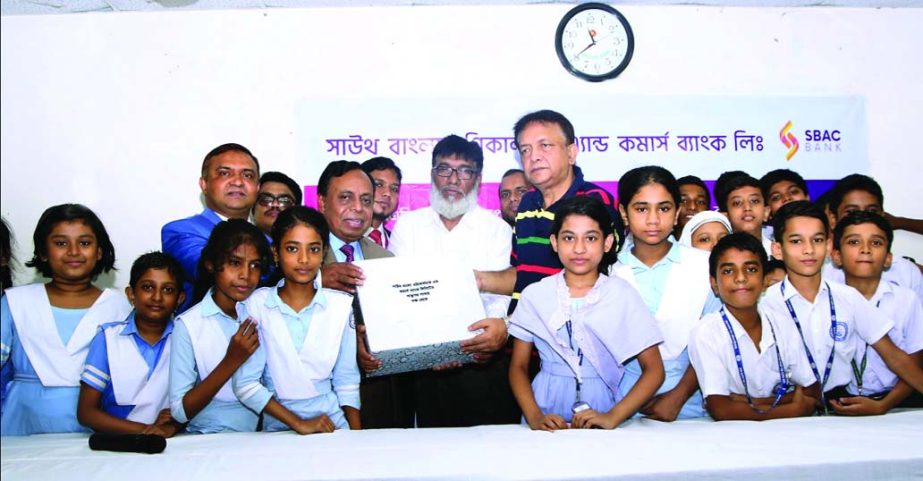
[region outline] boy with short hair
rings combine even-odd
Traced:
[[[745,172],[740,171],[724,172],[716,182],[715,189],[716,202],[720,211],[726,214],[732,226],[734,232],[747,232],[760,241],[766,251],[770,251],[772,240],[770,236],[763,234],[763,223],[767,220],[769,213],[766,206],[759,181]]]
[[[677,179],[681,196],[679,208],[679,213],[673,235],[676,239],[680,238],[684,227],[693,216],[698,213],[709,209],[711,201],[710,194],[706,185],[699,177],[692,175],[687,175]]]
[[[789,322],[780,322],[797,331],[801,338],[814,375],[821,382],[822,400],[839,398],[847,394],[845,388],[852,379],[851,361],[856,355],[856,343],[867,342],[881,357],[889,369],[917,390],[923,389],[923,369],[909,356],[894,344],[886,334],[894,327],[894,323],[873,306],[852,287],[834,282],[826,282],[821,273],[829,242],[829,226],[827,218],[822,211],[808,201],[797,201],[784,205],[772,220],[777,239],[773,244],[774,255],[781,258],[786,265],[787,275],[783,281],[768,289],[763,301],[765,306]]]
[[[879,184],[871,177],[860,174],[853,174],[840,179],[830,191],[828,206],[829,221],[832,228],[847,214],[854,211],[865,211],[880,214],[884,214],[883,201],[883,193]],[[890,267],[883,272],[882,279],[914,291],[919,299],[923,300],[923,274],[915,263],[898,255],[891,263]],[[824,276],[829,279],[841,283],[845,283],[845,276],[842,270],[830,263],[824,268]]]
[[[776,169],[765,174],[759,181],[763,195],[768,207],[770,220],[773,213],[777,211],[783,205],[789,202],[800,200],[810,200],[806,183],[803,177],[798,173],[788,169]]]
[[[885,218],[870,212],[857,211],[847,214],[838,221],[834,234],[833,262],[842,268],[848,285],[856,289],[872,304],[887,315],[895,324],[888,334],[892,341],[919,364],[923,361],[923,303],[908,289],[883,281],[882,273],[891,262],[890,246],[893,240],[893,230]],[[854,415],[884,414],[895,407],[923,407],[923,397],[888,369],[877,352],[868,349],[868,344],[861,342],[857,345],[856,357],[851,361],[854,377],[846,388],[851,396],[830,401],[833,407],[839,414]]]
[[[759,241],[747,233],[732,233],[718,241],[709,258],[710,284],[724,304],[719,311],[704,316],[692,334],[689,346],[689,356],[696,373],[708,412],[717,420],[759,420],[805,416],[813,414],[819,393],[819,386],[810,368],[799,338],[794,330],[779,328],[779,321],[757,307],[763,289],[764,277],[768,263],[766,254]]]
[[[170,352],[175,312],[184,299],[183,283],[184,273],[181,264],[171,256],[160,252],[152,252],[140,256],[132,265],[129,284],[125,292],[134,309],[128,318],[102,325],[90,345],[81,379],[80,393],[77,408],[77,416],[80,423],[98,432],[134,434],[154,434],[170,437],[183,427],[170,416],[168,394]]]

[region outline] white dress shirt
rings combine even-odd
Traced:
[[[500,271],[509,267],[512,231],[509,225],[488,210],[476,206],[466,213],[452,231],[446,228],[439,215],[430,207],[426,207],[402,214],[395,225],[390,240],[390,249],[397,256],[422,256],[451,258],[474,270],[485,271]],[[480,293],[488,317],[505,317],[510,297],[487,293]]]

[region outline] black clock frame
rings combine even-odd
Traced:
[[[580,4],[568,11],[560,21],[555,34],[555,48],[559,61],[573,76],[592,82],[599,82],[617,77],[626,69],[632,58],[635,43],[632,29],[626,18],[615,8],[607,4],[594,2]],[[590,9],[603,10],[614,15],[625,29],[628,42],[626,54],[622,61],[611,71],[601,75],[592,75],[582,72],[575,68],[566,57],[563,51],[563,33],[568,22],[577,14]]]

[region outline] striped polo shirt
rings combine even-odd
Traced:
[[[512,313],[524,288],[545,277],[558,273],[563,267],[557,255],[551,247],[549,239],[557,208],[560,204],[561,200],[580,195],[587,195],[596,197],[602,201],[612,218],[617,239],[616,244],[620,249],[623,239],[624,228],[614,196],[604,189],[592,183],[585,181],[581,169],[577,166],[573,166],[575,179],[573,183],[562,198],[549,207],[545,209],[542,194],[536,188],[523,195],[516,217],[512,242],[511,265],[516,268],[516,281],[509,312]]]

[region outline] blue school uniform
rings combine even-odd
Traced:
[[[172,319],[168,321],[159,340],[151,346],[139,333],[133,312],[126,320],[103,325],[91,343],[83,372],[80,381],[102,393],[101,402],[101,407],[106,413],[121,419],[127,419],[136,406],[132,404],[121,404],[117,401],[114,386],[119,383],[119,379],[112,379],[113,374],[110,369],[110,352],[108,348],[106,330],[114,330],[116,335],[130,337],[148,368],[144,379],[149,380],[160,362],[168,363],[170,358],[162,356],[169,343],[169,337],[172,333],[174,324]],[[152,424],[156,419],[156,415],[153,419],[137,420],[146,424]],[[162,394],[166,399],[166,390]]]
[[[124,317],[131,310],[123,294],[110,289],[104,291],[90,309],[67,309],[50,306],[43,284],[34,284],[10,289],[0,302],[0,364],[12,364],[13,378],[9,384],[0,425],[0,433],[4,436],[64,432],[84,432],[88,431],[77,421],[76,411],[79,394],[79,374],[92,334],[102,322]],[[35,330],[45,329],[47,335],[52,329],[58,338],[45,338],[40,342],[25,340],[20,330],[23,326]],[[21,308],[32,314],[21,320],[14,320],[15,303],[26,303]],[[55,353],[41,351],[48,346],[55,346],[65,354],[55,357]],[[47,356],[53,359],[37,359],[39,365],[34,365],[29,353],[38,356]]]
[[[678,384],[689,365],[687,346],[692,330],[702,315],[719,310],[721,304],[711,291],[708,276],[708,252],[673,243],[666,256],[651,267],[646,266],[631,253],[631,245],[627,245],[619,255],[619,261],[613,268],[614,273],[635,286],[652,315],[653,313],[665,341],[660,348],[665,370],[665,380],[656,394],[671,390]],[[697,390],[684,405],[679,414],[678,419],[706,416],[701,392]],[[626,370],[619,388],[623,397],[640,378],[641,372],[639,362],[635,360],[626,365]]]
[[[329,289],[319,289],[310,304],[297,313],[278,296],[278,288],[285,283],[281,281],[276,287],[258,289],[247,301],[247,309],[251,317],[260,323],[260,347],[233,376],[234,391],[247,407],[260,413],[272,397],[297,416],[307,420],[325,413],[338,429],[350,429],[341,406],[360,408],[359,390],[360,374],[356,359],[356,334],[349,321],[352,315],[352,297]],[[278,431],[290,429],[286,424],[267,414],[264,418],[263,431]]]
[[[253,432],[256,428],[258,417],[256,413],[244,406],[232,392],[230,379],[215,396],[194,418],[188,419],[183,406],[183,397],[213,369],[224,355],[231,339],[239,327],[239,321],[226,315],[214,301],[210,289],[203,300],[182,314],[176,319],[172,336],[169,395],[171,412],[175,420],[181,423],[189,423],[186,428],[187,432],[204,433],[231,432]],[[200,345],[194,345],[193,333],[197,336]],[[238,318],[247,319],[238,313]],[[243,304],[238,302],[238,307],[242,308]]]

